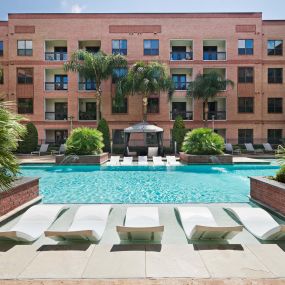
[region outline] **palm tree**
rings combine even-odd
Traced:
[[[12,152],[18,148],[18,141],[22,138],[25,133],[26,129],[19,121],[24,119],[8,110],[13,103],[9,102],[0,102],[0,191],[6,190],[11,184],[14,180],[19,171],[19,165],[17,159]]]
[[[157,62],[152,62],[148,63],[142,62],[137,62],[130,68],[127,75],[117,82],[116,87],[116,98],[122,98],[127,95],[134,95],[132,94],[142,95],[143,116],[143,120],[146,121],[147,117],[147,109],[148,99],[150,95],[158,93],[161,91],[167,91],[170,97],[172,94],[174,89],[172,80],[168,75],[166,69],[164,65]]]
[[[208,127],[208,103],[209,99],[215,98],[221,90],[225,90],[228,85],[234,87],[234,82],[228,79],[222,79],[219,73],[212,71],[206,74],[198,74],[195,79],[195,80],[190,83],[187,92],[187,96],[191,96],[195,99],[203,100],[203,104],[204,122],[205,127]]]
[[[95,96],[97,102],[96,107],[96,119],[98,123],[100,119],[100,109],[102,94],[102,90],[101,86],[102,82],[112,76],[114,69],[119,68],[127,68],[127,63],[126,58],[118,54],[114,55],[107,55],[100,51],[96,53],[91,53],[87,51],[83,50],[78,50],[72,54],[70,61],[64,64],[64,70],[69,71],[77,72],[87,80],[93,81],[96,85]]]

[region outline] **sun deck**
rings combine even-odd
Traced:
[[[213,242],[203,241],[192,243],[188,242],[174,210],[175,205],[158,205],[161,224],[165,225],[165,231],[161,245],[155,244],[121,244],[115,229],[115,225],[123,225],[126,209],[130,205],[113,205],[113,209],[110,214],[107,226],[101,241],[97,244],[83,243],[59,243],[43,236],[33,244],[17,244],[0,242],[0,279],[62,279],[74,280],[79,279],[144,279],[148,285],[149,278],[186,278],[205,279],[210,282],[209,278],[220,279],[234,278],[265,279],[272,279],[271,285],[274,279],[285,278],[285,242],[275,243],[262,243],[245,230],[228,242]],[[247,203],[241,204],[196,204],[192,206],[202,205],[209,207],[219,225],[235,225],[238,223],[224,211],[222,207],[237,205],[246,207],[251,206]],[[78,205],[69,205],[69,209],[58,218],[51,228],[64,230],[68,228]],[[18,217],[4,225],[3,229],[9,229],[20,218]],[[284,224],[284,220],[275,217],[278,222]],[[181,280],[177,279],[173,284],[179,284]]]

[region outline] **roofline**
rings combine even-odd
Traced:
[[[0,21],[0,26],[8,26],[8,21]]]
[[[155,16],[158,16],[162,18],[262,18],[262,12],[238,12],[204,13],[157,13],[152,13],[8,13],[8,19],[47,19],[70,18],[110,18],[108,17],[116,18],[120,18],[124,17],[129,18],[147,18]]]
[[[285,25],[285,18],[284,20],[280,19],[276,20],[263,20],[263,25]]]

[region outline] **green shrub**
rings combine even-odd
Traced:
[[[212,155],[221,154],[223,153],[224,145],[224,139],[219,135],[213,132],[213,130],[208,128],[197,128],[187,133],[184,140],[182,147],[182,150],[186,153],[190,154],[203,155]]]
[[[182,116],[177,116],[174,123],[172,133],[173,145],[176,140],[177,146],[177,151],[179,152],[181,149],[184,138],[187,131],[185,127],[184,122]]]
[[[283,165],[277,172],[275,178],[276,181],[283,183],[285,183],[285,165]]]
[[[66,154],[85,155],[99,154],[102,153],[102,149],[104,146],[102,133],[96,129],[95,129],[84,127],[80,128],[78,128],[74,129],[68,138],[66,142]]]
[[[38,145],[38,132],[34,124],[30,122],[26,124],[26,130],[27,130],[26,134],[23,138],[22,141],[19,142],[19,146],[18,147],[17,152],[22,153],[31,153],[31,152],[36,150]]]
[[[110,146],[110,134],[109,127],[107,122],[103,117],[99,122],[97,129],[99,131],[103,134],[103,140],[104,146],[103,150],[106,152],[110,152],[111,147]]]

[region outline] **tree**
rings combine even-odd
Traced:
[[[118,54],[114,55],[107,55],[100,51],[96,53],[92,53],[84,50],[78,50],[72,54],[70,61],[64,64],[64,69],[67,71],[77,72],[87,80],[95,82],[96,88],[95,92],[96,104],[96,119],[98,123],[100,119],[101,102],[102,92],[102,82],[110,78],[116,68],[127,68],[127,63],[126,58]]]
[[[35,126],[32,122],[30,122],[26,124],[26,129],[27,131],[23,138],[19,143],[18,150],[16,150],[20,153],[30,153],[36,149],[38,144],[38,132]]]
[[[212,71],[206,74],[198,74],[195,79],[194,81],[190,82],[187,92],[187,96],[191,96],[195,99],[203,100],[203,104],[204,124],[206,128],[208,125],[208,103],[209,99],[213,99],[214,98],[223,90],[229,85],[234,86],[234,82],[228,79],[222,79],[220,75],[220,74],[215,71]]]
[[[187,131],[185,127],[184,122],[182,116],[177,116],[174,123],[172,132],[173,144],[176,140],[177,146],[177,150],[180,151],[185,135]]]
[[[103,136],[104,149],[103,150],[107,152],[110,152],[111,147],[110,146],[110,134],[109,127],[107,122],[103,117],[99,122],[97,129],[97,130],[101,132]]]
[[[6,102],[0,102],[0,191],[7,190],[16,177],[19,172],[19,166],[17,158],[14,156],[13,152],[17,149],[18,145],[18,141],[22,138],[26,130],[25,126],[20,123],[21,117],[13,113],[9,110],[10,103]]]
[[[157,62],[152,62],[148,63],[142,62],[137,62],[130,68],[127,75],[117,82],[116,87],[116,98],[122,98],[127,95],[131,95],[136,94],[142,96],[143,116],[143,120],[146,121],[147,117],[147,111],[148,99],[150,95],[156,94],[162,91],[167,91],[170,97],[172,95],[174,88],[173,82],[167,73],[165,65]]]

